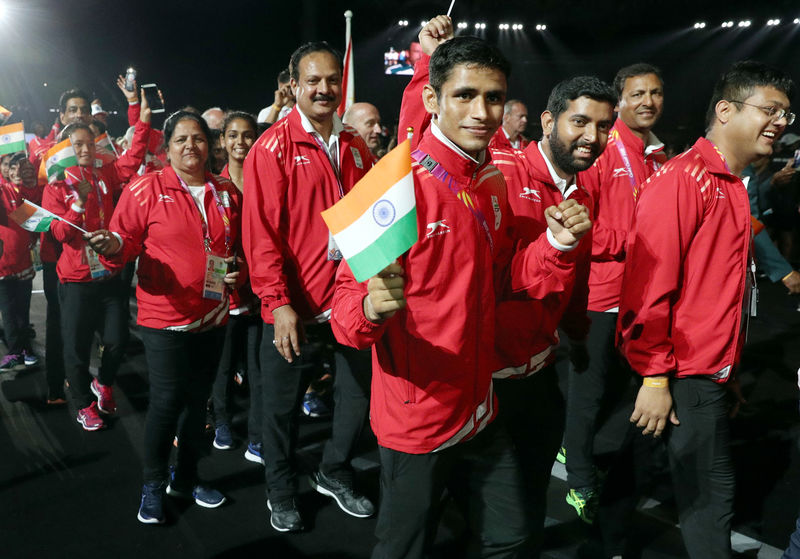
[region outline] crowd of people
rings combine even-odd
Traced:
[[[295,50],[277,81],[273,104],[258,113],[183,107],[154,130],[146,95],[120,77],[117,85],[128,102],[129,131],[114,141],[116,156],[100,159],[98,139],[108,133],[101,105],[77,88],[62,93],[56,124],[23,151],[1,157],[0,305],[7,351],[0,372],[35,367],[29,313],[35,255],[40,255],[47,306],[45,360],[48,405],[65,405],[68,391],[82,429],[96,432],[116,410],[113,387],[128,342],[129,297],[135,273],[137,335],[144,344],[149,384],[139,522],[164,524],[166,495],[212,508],[225,504],[225,495],[197,476],[210,404],[213,411],[214,448],[231,450],[230,386],[246,376],[249,392],[246,459],[263,465],[271,527],[285,533],[305,529],[299,504],[298,409],[311,416],[332,414],[332,430],[309,484],[354,518],[377,516],[375,559],[425,557],[433,544],[445,489],[465,513],[475,557],[538,557],[542,550],[548,485],[554,460],[567,464],[568,502],[582,521],[597,526],[604,558],[624,557],[631,519],[647,469],[635,447],[664,444],[673,480],[683,540],[690,558],[729,558],[735,486],[730,450],[729,417],[741,401],[736,372],[750,319],[757,313],[756,266],[794,295],[800,291],[789,227],[779,218],[800,157],[777,158],[800,141],[784,131],[796,118],[789,108],[795,85],[785,72],[755,62],[738,62],[721,76],[711,94],[704,137],[671,159],[653,132],[662,112],[666,88],[659,68],[642,62],[621,68],[611,84],[593,76],[575,76],[554,85],[541,115],[542,138],[527,138],[528,106],[506,92],[511,65],[495,46],[477,37],[454,36],[451,18],[440,15],[426,23],[399,113],[399,137],[387,142],[377,107],[355,102],[340,119],[342,55],[325,42],[306,43]],[[406,253],[366,282],[357,281],[319,214],[345,196],[396,143],[406,140],[410,134],[418,240]],[[368,420],[380,448],[380,501],[364,496],[350,462]],[[47,232],[33,235],[8,217],[26,199],[57,215]],[[75,153],[75,164],[48,180],[45,166],[50,148],[67,139]],[[616,448],[600,463],[594,451],[598,430],[611,424]],[[556,348],[568,347],[569,391],[562,396],[555,367]],[[321,373],[332,377],[332,410],[318,396]],[[89,365],[95,338],[101,349],[99,373],[91,375]]]

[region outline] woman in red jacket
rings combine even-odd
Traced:
[[[29,336],[29,315],[32,281],[35,273],[31,259],[31,247],[35,238],[10,219],[6,219],[0,227],[0,240],[3,244],[3,252],[0,256],[0,307],[8,352],[0,363],[0,372],[16,370],[37,364],[38,358],[33,354]],[[24,197],[35,202],[40,195],[36,186],[36,173],[23,152],[9,157],[9,182],[0,181],[0,203],[4,212],[4,216],[19,207]]]
[[[123,185],[134,176],[143,159],[150,128],[150,112],[145,101],[133,142],[136,147],[112,163],[99,168],[95,168],[96,154],[94,133],[87,124],[77,122],[70,124],[62,131],[61,140],[70,139],[78,164],[65,170],[65,178],[45,187],[42,206],[63,219],[52,222],[50,231],[62,248],[56,267],[61,318],[65,373],[78,411],[77,420],[86,431],[96,431],[106,426],[99,414],[114,414],[116,410],[112,386],[123,357],[128,334],[124,287],[118,273],[102,266],[95,250],[87,244],[77,227],[90,231],[107,228],[114,210],[114,203]],[[95,331],[100,332],[103,346],[101,364],[97,378],[92,378],[89,372],[90,355]]]
[[[144,344],[149,371],[150,401],[145,423],[144,482],[138,520],[149,524],[164,523],[163,494],[192,499],[201,506],[212,508],[223,504],[225,497],[219,492],[197,483],[197,464],[202,451],[206,406],[214,373],[218,364],[229,304],[228,289],[239,285],[246,276],[245,270],[227,273],[227,266],[239,250],[240,216],[240,194],[231,182],[212,175],[207,171],[210,133],[206,124],[199,115],[180,110],[166,120],[164,134],[171,166],[142,176],[123,191],[109,229],[94,232],[87,240],[104,256],[101,261],[112,270],[120,270],[127,262],[139,257],[137,293],[139,334]],[[180,441],[176,465],[168,479],[168,460],[176,429]]]

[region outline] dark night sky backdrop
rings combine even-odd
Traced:
[[[202,110],[214,105],[255,112],[272,102],[274,79],[294,48],[306,40],[323,39],[342,49],[344,41],[344,10],[352,9],[357,99],[378,104],[387,125],[395,121],[406,77],[382,76],[382,54],[390,44],[400,48],[416,35],[420,21],[446,10],[450,1],[329,0],[252,1],[154,0],[0,0],[6,7],[6,16],[0,23],[0,105],[19,107],[26,120],[53,120],[48,112],[65,88],[78,86],[102,98],[105,109],[124,109],[124,100],[114,84],[115,77],[131,63],[138,69],[140,83],[156,81],[165,93],[168,111],[190,103]],[[800,15],[800,1],[736,2],[676,0],[672,2],[528,0],[457,0],[452,17],[470,22],[486,21],[485,37],[496,42],[514,64],[508,93],[527,102],[531,115],[539,115],[555,82],[578,73],[592,73],[610,81],[619,66],[642,60],[660,65],[666,80],[666,110],[655,131],[670,141],[687,141],[702,133],[702,118],[714,80],[734,60],[753,57],[784,68],[800,80],[800,26],[791,22]],[[752,19],[750,29],[720,30],[722,20]],[[498,22],[525,22],[525,32],[497,31]],[[783,20],[778,28],[765,28],[766,20],[777,16]],[[689,28],[700,19],[709,25],[700,32]],[[540,21],[549,25],[543,35],[533,27]],[[112,122],[112,132],[122,133],[124,124]],[[398,28],[398,19],[409,19],[409,28]]]

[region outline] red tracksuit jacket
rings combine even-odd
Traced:
[[[206,256],[200,213],[192,197],[182,186],[174,170],[169,166],[160,171],[146,174],[130,183],[123,191],[109,228],[120,235],[123,241],[123,249],[115,256],[100,259],[114,273],[120,271],[126,262],[139,258],[137,294],[138,309],[137,322],[141,326],[157,329],[178,329],[186,331],[200,331],[226,324],[229,305],[227,296],[221,301],[202,298],[206,269]],[[210,189],[206,186],[204,202],[211,241],[211,250],[214,255],[226,256],[235,251],[241,254],[240,239],[240,214],[241,200],[239,191],[230,181],[207,174],[206,181],[212,181],[221,199],[225,214],[230,223],[230,250],[226,249],[224,224]],[[239,271],[246,276],[247,270],[246,264]]]
[[[23,229],[15,222],[7,217],[0,226],[0,239],[3,243],[3,252],[0,258],[0,278],[10,277],[31,278],[35,273],[32,267],[31,252],[31,246],[34,241],[33,234]],[[0,202],[5,216],[20,206],[23,197],[36,202],[36,189],[20,189],[10,183],[0,180]]]
[[[257,141],[248,154],[244,167],[243,243],[246,257],[250,265],[250,278],[253,291],[262,300],[261,315],[266,323],[274,323],[273,309],[289,303],[304,321],[310,321],[331,308],[337,261],[327,260],[329,233],[320,213],[338,201],[371,167],[372,159],[368,148],[352,129],[346,128],[339,135],[341,190],[326,153],[303,127],[298,109],[294,108],[287,117],[272,125]]]
[[[748,304],[752,280],[748,273],[750,269],[751,224],[747,191],[740,178],[731,174],[715,145],[701,137],[691,149],[670,161],[642,186],[627,244],[627,253],[618,327],[618,339],[623,353],[634,370],[642,375],[668,374],[678,376],[707,375],[719,382],[727,381],[738,361],[743,341],[743,306]]]
[[[643,141],[633,134],[619,117],[612,128],[606,149],[597,159],[591,168],[579,174],[578,180],[587,190],[593,200],[592,261],[589,278],[588,310],[602,312],[619,306],[628,232],[635,205],[634,190],[658,169],[667,160],[662,148],[654,149],[646,156]],[[633,184],[629,176],[623,153],[627,155],[633,175]]]
[[[514,149],[501,126],[495,133],[490,141],[488,148],[492,150],[496,150],[501,149],[506,150],[519,149],[524,150],[531,143],[520,136],[520,147]]]

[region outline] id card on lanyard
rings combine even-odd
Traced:
[[[203,298],[212,300],[221,301],[225,293],[225,287],[224,278],[227,272],[226,257],[231,253],[231,234],[230,221],[225,211],[225,205],[211,180],[207,181],[206,185],[211,192],[217,209],[224,225],[225,233],[225,255],[216,255],[212,253],[212,243],[208,221],[201,210],[196,205],[190,189],[183,179],[176,173],[181,185],[197,210],[200,219],[203,236],[204,252],[206,257],[203,290]]]
[[[110,271],[103,266],[99,259],[99,255],[87,244],[84,249],[87,264],[89,269],[92,281],[105,279],[110,275]],[[100,229],[105,229],[105,219],[104,196],[108,194],[108,190],[103,180],[97,177],[94,169],[92,169],[92,182],[94,182]],[[66,181],[77,198],[79,194],[70,178],[77,179],[67,172],[68,177]],[[86,210],[83,215],[83,222],[85,228],[87,226],[86,221]],[[83,169],[81,166],[81,179],[90,182],[83,176]]]
[[[334,172],[336,178],[339,191],[339,195],[340,199],[344,197],[344,194],[339,163],[338,158],[332,157],[328,149],[320,138],[315,132],[311,134],[319,147],[325,154]],[[329,230],[328,235],[328,245],[326,253],[326,257],[328,261],[338,261],[342,260],[343,256],[332,235]],[[338,141],[337,143],[337,154],[338,152]]]

